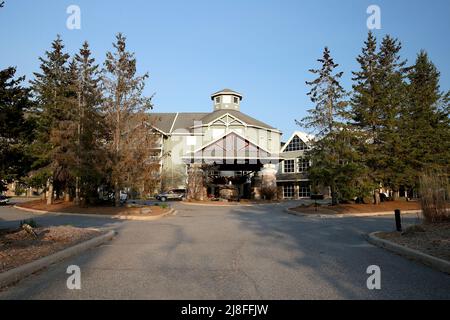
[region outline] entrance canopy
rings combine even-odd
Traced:
[[[268,151],[255,143],[250,141],[238,133],[233,131],[232,131],[207,144],[196,150],[187,154],[183,159],[186,163],[202,163],[222,165],[222,164],[235,165],[243,165],[242,167],[249,165],[258,165],[268,163],[278,163],[279,159],[278,155],[273,155]]]

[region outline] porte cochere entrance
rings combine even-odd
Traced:
[[[188,167],[188,199],[192,199],[203,200],[207,197],[213,197],[229,199],[260,199],[267,194],[270,189],[276,192],[276,165],[280,160],[278,154],[273,154],[238,133],[239,132],[231,131],[192,152],[182,158]]]

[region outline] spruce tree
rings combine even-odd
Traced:
[[[448,104],[447,95],[441,92],[439,84],[440,73],[431,61],[425,51],[421,51],[417,56],[415,63],[408,74],[408,99],[401,112],[400,123],[404,143],[406,172],[408,173],[408,186],[413,188],[417,186],[420,174],[425,171],[432,170],[438,170],[444,172],[449,171],[450,147]]]
[[[338,203],[339,199],[348,200],[359,194],[360,183],[356,178],[362,169],[358,162],[357,155],[354,151],[355,136],[345,122],[348,116],[345,99],[346,93],[339,81],[344,73],[334,71],[339,65],[334,62],[326,46],[322,58],[317,60],[322,66],[318,69],[311,69],[310,72],[318,76],[312,81],[305,83],[312,87],[308,94],[315,108],[308,110],[309,115],[303,118],[300,123],[305,127],[313,130],[316,136],[308,155],[312,164],[308,174],[315,185],[330,186],[333,205]]]
[[[22,84],[25,78],[23,77],[15,78],[16,69],[12,67],[0,71],[0,193],[6,189],[3,183],[21,179],[28,173],[31,165],[32,157],[29,153],[29,146],[31,139],[34,126],[33,118],[28,115],[32,107],[29,89],[23,87]]]
[[[114,188],[116,206],[120,205],[120,189],[125,187],[127,181],[132,181],[135,174],[143,174],[139,170],[147,159],[137,162],[134,152],[150,150],[144,146],[145,141],[136,141],[137,137],[142,137],[141,130],[146,130],[144,126],[146,117],[145,112],[152,108],[151,97],[143,97],[143,91],[148,74],[141,76],[136,76],[136,59],[133,54],[126,50],[126,39],[120,32],[116,37],[116,41],[113,45],[115,52],[107,52],[102,79],[104,98],[102,110],[104,114],[110,138],[107,145],[111,174],[111,182]]]
[[[102,96],[100,85],[100,74],[99,67],[92,56],[88,43],[84,42],[82,47],[75,56],[76,66],[76,71],[72,79],[73,90],[76,95],[76,124],[77,128],[76,133],[76,143],[75,178],[75,203],[80,203],[80,197],[85,204],[89,197],[93,195],[100,182],[103,171],[103,164],[105,160],[103,156],[101,142],[104,137],[104,126],[100,111]]]
[[[31,82],[33,92],[37,106],[36,111],[38,116],[36,138],[33,144],[33,152],[37,158],[33,165],[33,169],[41,181],[43,176],[47,178],[47,188],[49,195],[46,202],[49,204],[53,203],[54,183],[63,180],[66,172],[64,165],[60,163],[60,156],[64,151],[64,147],[59,148],[55,143],[57,143],[57,131],[61,129],[63,122],[67,120],[68,113],[66,108],[67,98],[67,90],[69,83],[69,70],[67,64],[69,58],[68,54],[63,52],[64,46],[59,34],[53,42],[51,51],[46,51],[45,58],[41,57],[39,59],[41,63],[40,67],[41,73],[34,73],[35,79]]]
[[[354,82],[352,95],[350,101],[350,123],[355,133],[360,137],[356,147],[360,160],[368,170],[365,170],[366,175],[359,178],[363,181],[366,189],[371,190],[374,196],[374,203],[380,203],[379,190],[380,183],[377,169],[378,161],[378,146],[382,143],[379,139],[380,134],[381,122],[379,107],[380,101],[379,97],[381,89],[380,78],[380,72],[378,66],[379,56],[377,50],[377,41],[372,32],[369,32],[361,53],[356,59],[360,67],[358,71],[352,72]]]
[[[399,116],[404,104],[407,100],[406,84],[405,79],[408,69],[406,66],[406,60],[401,60],[400,53],[402,47],[399,41],[387,35],[383,38],[378,55],[378,83],[380,89],[377,96],[378,102],[376,107],[379,117],[379,128],[375,142],[376,146],[373,162],[370,167],[375,173],[376,179],[382,183],[384,187],[390,188],[393,192],[394,200],[398,195],[399,188],[407,182],[403,150],[404,138],[400,130]]]
[[[372,188],[374,196],[374,203],[380,203],[379,190],[380,186],[394,190],[394,197],[401,186],[407,182],[407,174],[405,170],[403,138],[400,128],[400,121],[399,116],[406,100],[406,87],[405,78],[407,70],[405,66],[406,61],[401,61],[400,56],[401,45],[398,40],[385,35],[378,51],[376,39],[370,31],[361,53],[357,58],[360,69],[353,73],[353,92],[351,100],[351,123],[356,133],[360,135],[359,143],[357,149],[360,159],[368,168],[366,177],[367,187]]]

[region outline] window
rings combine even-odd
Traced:
[[[216,103],[220,103],[220,97],[216,97],[215,100]]]
[[[283,188],[283,197],[286,198],[293,198],[294,196],[294,185],[284,185]]]
[[[309,160],[304,158],[298,158],[298,172],[302,173],[303,172],[307,172],[310,166],[309,164]]]
[[[292,160],[285,160],[284,163],[284,173],[294,173],[295,171],[295,161],[291,159]]]
[[[238,104],[239,100],[238,97],[234,97],[234,103],[237,104]]]
[[[310,187],[311,186],[301,186],[299,190],[299,197],[302,198],[310,197],[311,196]]]
[[[297,136],[296,135],[288,145],[285,150],[286,151],[294,151],[307,150],[307,145]]]

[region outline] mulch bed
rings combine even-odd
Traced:
[[[443,223],[415,225],[408,228],[403,233],[399,232],[385,232],[377,233],[377,236],[383,239],[391,241],[397,244],[402,245],[445,260],[450,261],[450,222],[446,222]]]
[[[338,214],[367,213],[391,211],[394,212],[395,209],[406,210],[420,210],[420,202],[394,201],[386,201],[388,202],[383,202],[377,205],[371,204],[341,204],[334,206],[327,205],[325,206],[318,206],[317,211],[314,205],[304,206],[299,206],[291,209],[300,213],[321,214],[331,214],[329,215]]]
[[[79,243],[95,237],[102,233],[97,230],[82,228],[78,228],[70,226],[53,226],[51,227],[39,227],[34,229],[38,237],[36,240],[32,235],[21,229],[11,230],[0,230],[0,273],[52,254]]]
[[[21,207],[52,212],[73,213],[107,215],[119,215],[142,216],[156,216],[168,212],[171,208],[163,208],[159,206],[126,207],[126,206],[121,207],[105,206],[97,206],[81,207],[76,205],[72,202],[56,201],[51,205],[47,205],[45,201],[40,200],[37,200],[19,204]]]

